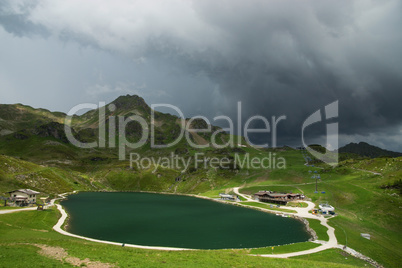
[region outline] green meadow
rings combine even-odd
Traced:
[[[175,252],[171,251],[146,250],[95,243],[62,235],[51,229],[59,217],[59,212],[54,208],[44,211],[32,211],[1,215],[0,220],[0,235],[1,247],[0,262],[3,267],[26,267],[28,262],[30,267],[73,267],[68,262],[68,257],[74,257],[83,260],[87,258],[92,262],[106,263],[120,267],[260,267],[264,266],[285,267],[342,267],[365,266],[363,261],[350,257],[344,258],[340,251],[330,251],[324,256],[314,255],[288,259],[275,259],[252,256],[248,254],[259,254],[257,250],[196,250]],[[38,245],[46,245],[53,248],[63,248],[69,255],[59,260],[54,256],[46,256],[41,254]],[[290,246],[275,247],[275,253],[280,253],[312,247],[310,242],[305,245]],[[341,262],[333,262],[334,259],[341,260]]]
[[[290,148],[268,150],[245,148],[241,154],[248,153],[250,157],[266,157],[270,152],[286,160],[286,169],[260,169],[246,168],[234,170],[192,168],[183,173],[177,170],[158,167],[154,173],[154,166],[147,170],[130,169],[128,161],[119,161],[114,158],[108,159],[109,150],[89,152],[85,151],[80,155],[73,151],[72,164],[66,163],[45,164],[37,149],[30,152],[29,146],[20,149],[28,153],[29,159],[17,158],[19,148],[14,151],[8,146],[9,153],[15,157],[0,155],[0,189],[3,195],[16,188],[34,188],[39,190],[46,196],[75,190],[84,191],[150,191],[182,194],[195,194],[212,198],[219,198],[219,192],[233,193],[233,187],[240,187],[240,193],[251,195],[260,190],[300,193],[304,194],[316,204],[327,202],[335,207],[337,216],[329,220],[329,224],[334,227],[338,243],[346,245],[373,259],[385,267],[398,267],[402,259],[400,226],[402,226],[401,213],[402,201],[398,189],[385,186],[392,185],[402,176],[402,158],[349,159],[342,162],[335,168],[316,163],[314,167],[305,165],[301,152]],[[9,267],[23,267],[28,261],[34,265],[47,267],[70,266],[68,262],[53,259],[40,254],[40,248],[33,244],[38,244],[63,248],[70,255],[82,260],[86,258],[123,267],[165,266],[254,267],[268,266],[285,267],[341,267],[370,265],[337,249],[328,250],[314,254],[286,259],[269,259],[248,255],[260,252],[270,253],[270,249],[218,250],[208,250],[177,252],[170,252],[125,248],[88,242],[58,234],[51,229],[59,217],[58,211],[52,210],[41,212],[21,212],[13,214],[0,215],[0,242],[2,246],[0,262]],[[317,245],[310,243],[302,243],[274,248],[274,253],[297,251],[307,249]],[[326,229],[316,221],[309,220],[310,225],[316,232],[320,240],[328,240]],[[223,151],[203,148],[202,152],[209,156],[234,156],[238,151]],[[143,155],[169,155],[171,151],[181,148],[179,144],[176,149],[148,152],[144,149]],[[242,204],[271,209],[269,204],[242,201]],[[321,178],[317,183],[318,193],[315,193],[316,181],[310,177],[315,174],[320,174]],[[371,241],[361,237],[360,233],[370,233]],[[195,151],[188,150],[188,155],[194,155]],[[92,161],[101,157],[108,160]],[[273,206],[278,211],[289,211]],[[20,259],[22,252],[27,253]],[[377,175],[371,172],[382,173]]]

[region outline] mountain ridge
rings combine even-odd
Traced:
[[[211,141],[213,132],[222,130],[216,126],[211,126],[212,132],[198,132],[193,130],[208,128],[206,122],[201,119],[194,119],[191,124],[192,129],[182,128],[179,117],[166,113],[151,110],[150,106],[146,103],[144,99],[136,95],[125,95],[117,98],[104,106],[88,111],[81,115],[74,115],[70,121],[73,138],[82,143],[100,142],[100,131],[104,128],[105,146],[101,148],[92,148],[88,150],[76,147],[70,143],[65,131],[65,122],[66,114],[59,112],[52,112],[42,109],[37,109],[19,104],[9,105],[0,105],[0,152],[14,157],[18,157],[41,164],[50,161],[54,158],[82,161],[86,162],[89,159],[117,158],[118,152],[118,147],[121,140],[120,125],[123,119],[123,129],[127,142],[134,143],[139,142],[142,138],[143,126],[136,121],[127,120],[131,115],[139,116],[146,122],[148,130],[152,128],[153,132],[148,133],[144,145],[136,150],[145,153],[153,154],[155,152],[151,149],[151,139],[158,145],[170,144],[180,138],[180,134],[183,130],[194,144],[203,145]],[[164,153],[177,150],[181,151],[190,150],[191,146],[183,136],[172,148],[166,149]],[[214,139],[220,144],[227,141],[230,134],[219,132]],[[132,150],[127,147],[127,153]],[[113,138],[113,132],[115,141],[109,140]],[[188,120],[184,119],[187,125]]]
[[[105,120],[104,125],[107,134],[109,131],[111,117],[115,117],[115,130],[118,130],[118,116],[122,116],[126,118],[132,115],[140,116],[147,122],[148,126],[154,125],[153,139],[159,144],[167,144],[175,140],[178,136],[181,130],[180,121],[177,116],[162,112],[154,111],[154,118],[150,118],[152,110],[142,97],[135,95],[123,95],[118,97],[103,107],[91,110],[81,115],[74,115],[72,121],[72,132],[77,139],[83,142],[90,142],[97,139],[100,124],[99,117],[99,113],[104,111],[105,115]],[[44,138],[53,138],[58,141],[67,145],[69,143],[64,132],[64,126],[66,114],[61,112],[52,112],[48,110],[40,108],[36,108],[18,103],[19,104],[0,104],[0,139],[12,137],[18,140],[25,140],[32,136]],[[338,152],[353,157],[368,157],[372,158],[381,157],[395,157],[402,156],[402,153],[389,151],[364,142],[358,143],[351,143],[339,148]],[[142,130],[141,125],[137,122],[129,122],[125,128],[127,137],[131,139],[131,142],[136,141],[141,137]],[[183,131],[188,131],[191,140],[197,144],[203,145],[211,140],[211,134],[207,133],[190,131],[186,129]],[[191,125],[192,129],[206,129],[208,126],[204,120],[200,119],[194,119]],[[223,143],[227,140],[228,133],[219,133],[215,139]],[[216,131],[221,128],[216,126],[211,126],[212,131]],[[147,143],[151,142],[150,141],[148,136]],[[189,119],[185,119],[187,123]]]
[[[342,147],[337,150],[341,153],[350,153],[358,155],[364,157],[376,158],[379,157],[398,157],[402,156],[402,153],[386,150],[376,146],[369,144],[365,142],[354,143],[352,142]]]

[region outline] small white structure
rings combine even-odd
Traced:
[[[368,239],[369,241],[371,237],[370,234],[366,233],[361,233],[361,235],[362,237]]]
[[[324,213],[322,214],[328,214],[330,212],[334,212],[335,208],[328,204],[320,204],[319,206],[320,210]]]
[[[10,200],[14,202],[16,205],[23,206],[31,204],[35,204],[37,199],[37,195],[41,193],[30,189],[18,189],[20,190],[16,190],[9,192],[10,196]]]
[[[223,200],[236,201],[240,201],[238,197],[237,196],[228,194],[220,193],[219,195],[222,201]]]

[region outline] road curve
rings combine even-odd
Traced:
[[[255,200],[245,195],[240,193],[239,190],[240,187],[235,187],[234,186],[233,191],[236,195],[238,195],[242,197],[248,201],[255,201]]]
[[[327,233],[329,237],[329,241],[316,241],[317,243],[321,243],[322,245],[318,247],[312,249],[296,252],[280,254],[262,254],[257,256],[265,257],[280,258],[285,258],[298,256],[310,254],[315,253],[332,248],[335,248],[339,247],[338,244],[335,234],[335,229],[327,224],[328,219],[321,216],[319,218],[321,225],[322,225],[328,228]],[[313,217],[307,217],[310,218],[315,218]]]
[[[285,258],[304,255],[319,252],[327,249],[334,248],[338,247],[338,243],[335,234],[335,229],[328,225],[328,219],[321,215],[320,216],[309,213],[315,206],[314,202],[306,201],[302,201],[308,204],[308,206],[303,208],[304,207],[295,207],[281,206],[281,208],[292,210],[294,210],[298,213],[287,212],[287,214],[291,214],[299,217],[319,220],[321,225],[325,226],[328,229],[327,232],[329,239],[328,241],[314,241],[317,243],[321,243],[322,245],[318,247],[311,249],[303,251],[281,254],[262,254],[257,256],[267,257],[280,258]],[[240,187],[234,187],[233,190],[234,193],[244,198],[248,201],[259,202],[259,201],[253,199],[239,192]],[[273,212],[278,213],[277,211],[271,210]],[[266,209],[269,210],[269,208]]]

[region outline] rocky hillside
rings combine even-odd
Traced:
[[[45,109],[36,109],[26,105],[18,104],[0,104],[0,136],[2,136],[19,131],[24,129],[33,128],[45,124],[52,122],[63,123],[64,119],[66,115],[60,112],[51,112]]]
[[[181,192],[200,192],[215,187],[217,182],[222,183],[231,177],[235,171],[198,169],[194,167],[194,154],[202,151],[207,157],[228,157],[233,162],[233,154],[239,150],[243,153],[243,149],[235,148],[220,149],[212,148],[201,150],[194,149],[183,139],[173,147],[165,149],[151,149],[150,144],[152,136],[148,135],[145,145],[137,149],[126,148],[126,153],[133,152],[139,153],[143,157],[169,157],[173,154],[178,155],[191,159],[190,167],[185,173],[181,173],[182,169],[166,168],[154,171],[155,165],[148,170],[130,169],[129,161],[120,161],[118,154],[118,142],[121,137],[118,132],[119,116],[125,120],[130,116],[142,116],[149,128],[154,127],[154,142],[159,145],[166,144],[176,140],[182,131],[187,132],[192,142],[196,144],[207,144],[211,139],[212,133],[197,133],[196,129],[205,129],[209,126],[201,119],[192,120],[189,130],[183,130],[178,117],[170,114],[153,111],[141,97],[128,95],[119,97],[104,107],[89,111],[82,115],[74,116],[72,120],[72,132],[75,138],[81,142],[99,142],[99,128],[104,127],[106,134],[105,147],[79,148],[70,143],[66,136],[64,122],[66,114],[48,111],[18,104],[14,105],[0,105],[0,125],[3,131],[0,137],[0,164],[3,168],[0,172],[1,187],[0,191],[6,192],[17,188],[29,188],[43,192],[64,192],[75,189],[84,190],[108,189],[113,190],[143,190]],[[136,142],[141,138],[143,129],[139,122],[129,122],[125,127],[125,134],[128,142]],[[219,142],[226,142],[231,136],[222,132],[214,138]],[[109,132],[116,132],[115,147],[109,147]],[[104,122],[100,121],[99,113],[104,113]],[[211,126],[212,131],[222,130],[218,127]],[[251,148],[247,148],[252,152],[258,153]],[[188,123],[189,119],[184,120]]]
[[[39,165],[4,155],[0,155],[0,195],[7,196],[8,191],[21,188],[28,188],[39,191],[42,193],[58,193],[76,190],[95,190],[99,188],[99,184],[95,184],[89,179],[76,172],[69,170],[65,170],[58,168]]]
[[[398,157],[402,156],[402,153],[385,150],[375,146],[369,144],[364,142],[359,142],[361,143],[352,143],[348,144],[343,147],[339,148],[339,152],[342,153],[349,153],[371,158],[382,157]]]
[[[109,133],[116,133],[116,138],[115,144],[118,144],[119,134],[119,121],[121,117],[125,120],[131,116],[139,116],[144,119],[149,130],[154,129],[153,137],[151,132],[146,139],[146,145],[149,149],[152,136],[157,145],[169,144],[177,139],[182,131],[182,127],[179,118],[170,114],[153,111],[141,97],[134,95],[119,96],[118,98],[100,109],[91,110],[82,115],[73,117],[71,122],[73,135],[78,141],[88,143],[98,141],[100,128],[105,128],[105,144],[109,144]],[[0,152],[15,156],[26,157],[32,154],[39,147],[48,141],[52,141],[53,146],[57,143],[68,147],[70,154],[67,159],[76,158],[77,148],[73,148],[67,138],[64,129],[66,114],[58,112],[52,112],[42,109],[35,109],[31,107],[19,104],[14,105],[0,105]],[[208,128],[206,122],[201,119],[195,119],[190,126],[189,136],[194,144],[204,144],[211,141],[212,133],[197,133],[194,129]],[[137,121],[130,121],[124,127],[128,142],[138,142],[142,136],[143,127]],[[228,135],[222,132],[217,135],[215,140],[220,144],[228,140]],[[183,138],[177,146],[188,147]],[[105,150],[94,149],[92,153],[105,153]],[[220,130],[219,126],[211,126],[212,131]],[[15,146],[22,147],[14,151]],[[41,151],[40,158],[45,157]],[[106,151],[113,154],[112,150]],[[103,117],[105,121],[99,120]],[[155,117],[152,118],[152,111]]]

